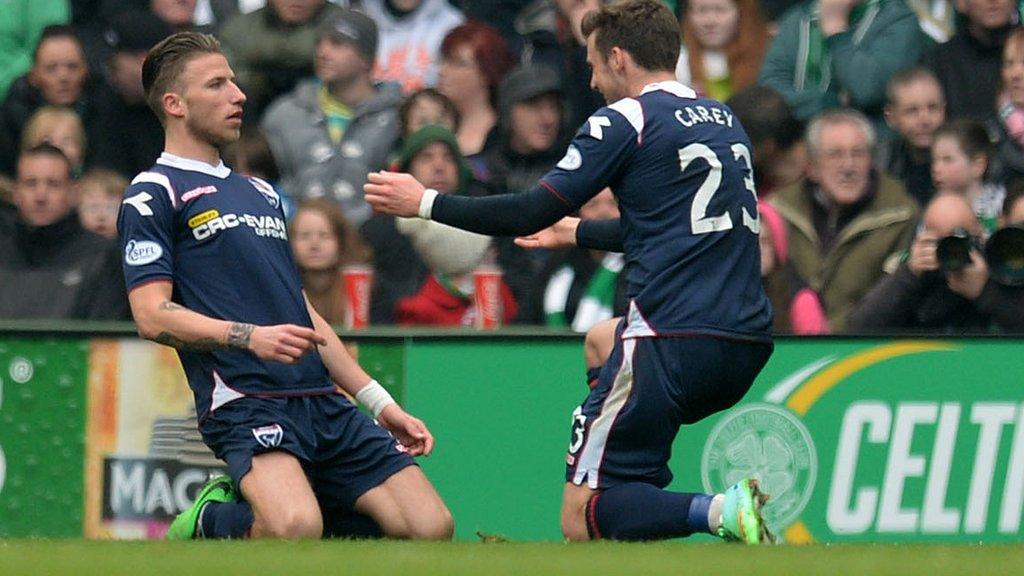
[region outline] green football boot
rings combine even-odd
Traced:
[[[768,495],[761,492],[757,480],[746,478],[725,490],[721,525],[718,531],[718,535],[726,540],[741,542],[752,545],[770,543],[774,543],[774,537],[768,529],[762,516],[761,511],[762,507],[768,499]]]
[[[224,475],[220,475],[210,479],[199,492],[192,506],[179,514],[171,524],[166,534],[166,540],[189,540],[193,539],[197,530],[201,511],[208,502],[235,502],[237,498],[231,477]]]

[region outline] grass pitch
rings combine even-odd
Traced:
[[[441,575],[521,576],[610,574],[747,576],[856,574],[861,575],[969,575],[990,576],[1024,574],[1024,544],[980,545],[843,545],[785,546],[750,548],[737,545],[677,543],[629,544],[603,542],[586,544],[536,543],[502,543],[312,542],[246,541],[226,542],[108,542],[73,540],[0,540],[0,575],[155,575],[236,574],[277,576],[320,574],[428,576]]]

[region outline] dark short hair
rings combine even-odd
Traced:
[[[212,35],[194,32],[182,32],[167,37],[152,48],[147,55],[142,67],[142,80],[147,103],[162,123],[165,119],[162,103],[163,96],[177,81],[186,64],[196,55],[211,53],[223,54],[219,41]]]
[[[933,141],[941,137],[950,137],[955,139],[967,157],[972,159],[982,155],[990,161],[993,153],[993,147],[986,128],[980,121],[968,118],[959,118],[948,122],[936,130]]]
[[[649,71],[674,71],[679,57],[681,43],[679,22],[668,7],[661,0],[621,0],[588,12],[581,21],[584,38],[596,33],[595,43],[598,50],[605,60],[616,45],[630,54],[637,65]]]
[[[37,62],[39,53],[41,47],[46,41],[57,38],[68,38],[74,40],[78,46],[84,60],[85,55],[81,40],[73,27],[69,25],[59,24],[54,24],[44,27],[36,44],[33,51],[33,63]]]
[[[773,139],[781,149],[785,150],[802,140],[804,133],[804,126],[795,116],[791,108],[785,100],[776,90],[765,86],[753,85],[731,96],[726,103],[734,112],[755,146]]]
[[[407,134],[409,126],[408,122],[410,110],[416,102],[421,99],[429,99],[439,103],[447,114],[451,115],[454,121],[453,131],[457,131],[461,121],[461,117],[458,110],[450,99],[435,88],[427,87],[413,92],[407,96],[399,110],[399,116],[401,127],[401,134]]]
[[[280,178],[280,172],[267,139],[263,132],[258,128],[244,124],[241,129],[239,139],[224,146],[221,152],[222,160],[235,171],[243,158],[250,169],[250,175],[259,177],[273,182]]]
[[[71,162],[61,149],[47,142],[41,142],[22,151],[19,156],[19,164],[21,159],[31,156],[50,156],[62,160],[67,170],[67,175],[71,177],[72,167]]]
[[[915,66],[903,69],[895,73],[889,80],[886,87],[887,104],[894,104],[897,90],[914,83],[924,81],[929,81],[935,84],[939,89],[941,96],[945,99],[941,84],[935,74],[928,68],[921,66]]]

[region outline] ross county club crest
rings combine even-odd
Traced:
[[[726,488],[746,477],[758,478],[762,490],[772,498],[763,511],[768,524],[780,531],[798,519],[813,492],[817,471],[817,456],[813,440],[803,423],[788,410],[769,404],[748,404],[741,408],[724,413],[709,435],[702,456],[701,471],[705,492],[720,493]]]
[[[274,424],[253,429],[252,432],[258,443],[265,448],[274,448],[279,446],[283,438],[283,428],[278,424]]]
[[[280,196],[269,183],[259,178],[253,177],[248,177],[249,180],[258,192],[259,191],[272,207],[276,209],[280,206]]]

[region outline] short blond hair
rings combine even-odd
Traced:
[[[194,32],[181,32],[164,39],[150,50],[143,63],[142,78],[146,102],[163,124],[166,119],[162,102],[164,94],[171,90],[172,86],[176,84],[187,63],[196,56],[204,54],[223,54],[219,41],[213,35]]]
[[[73,124],[79,146],[84,157],[86,150],[87,140],[83,122],[79,114],[69,107],[47,105],[40,108],[28,120],[23,130],[20,145],[20,151],[24,152],[46,141],[46,137],[57,123],[61,121],[69,121]]]
[[[103,168],[92,168],[87,171],[79,178],[78,183],[80,193],[85,191],[86,187],[93,186],[102,192],[105,197],[110,198],[121,198],[129,183],[125,177],[115,171]]]

